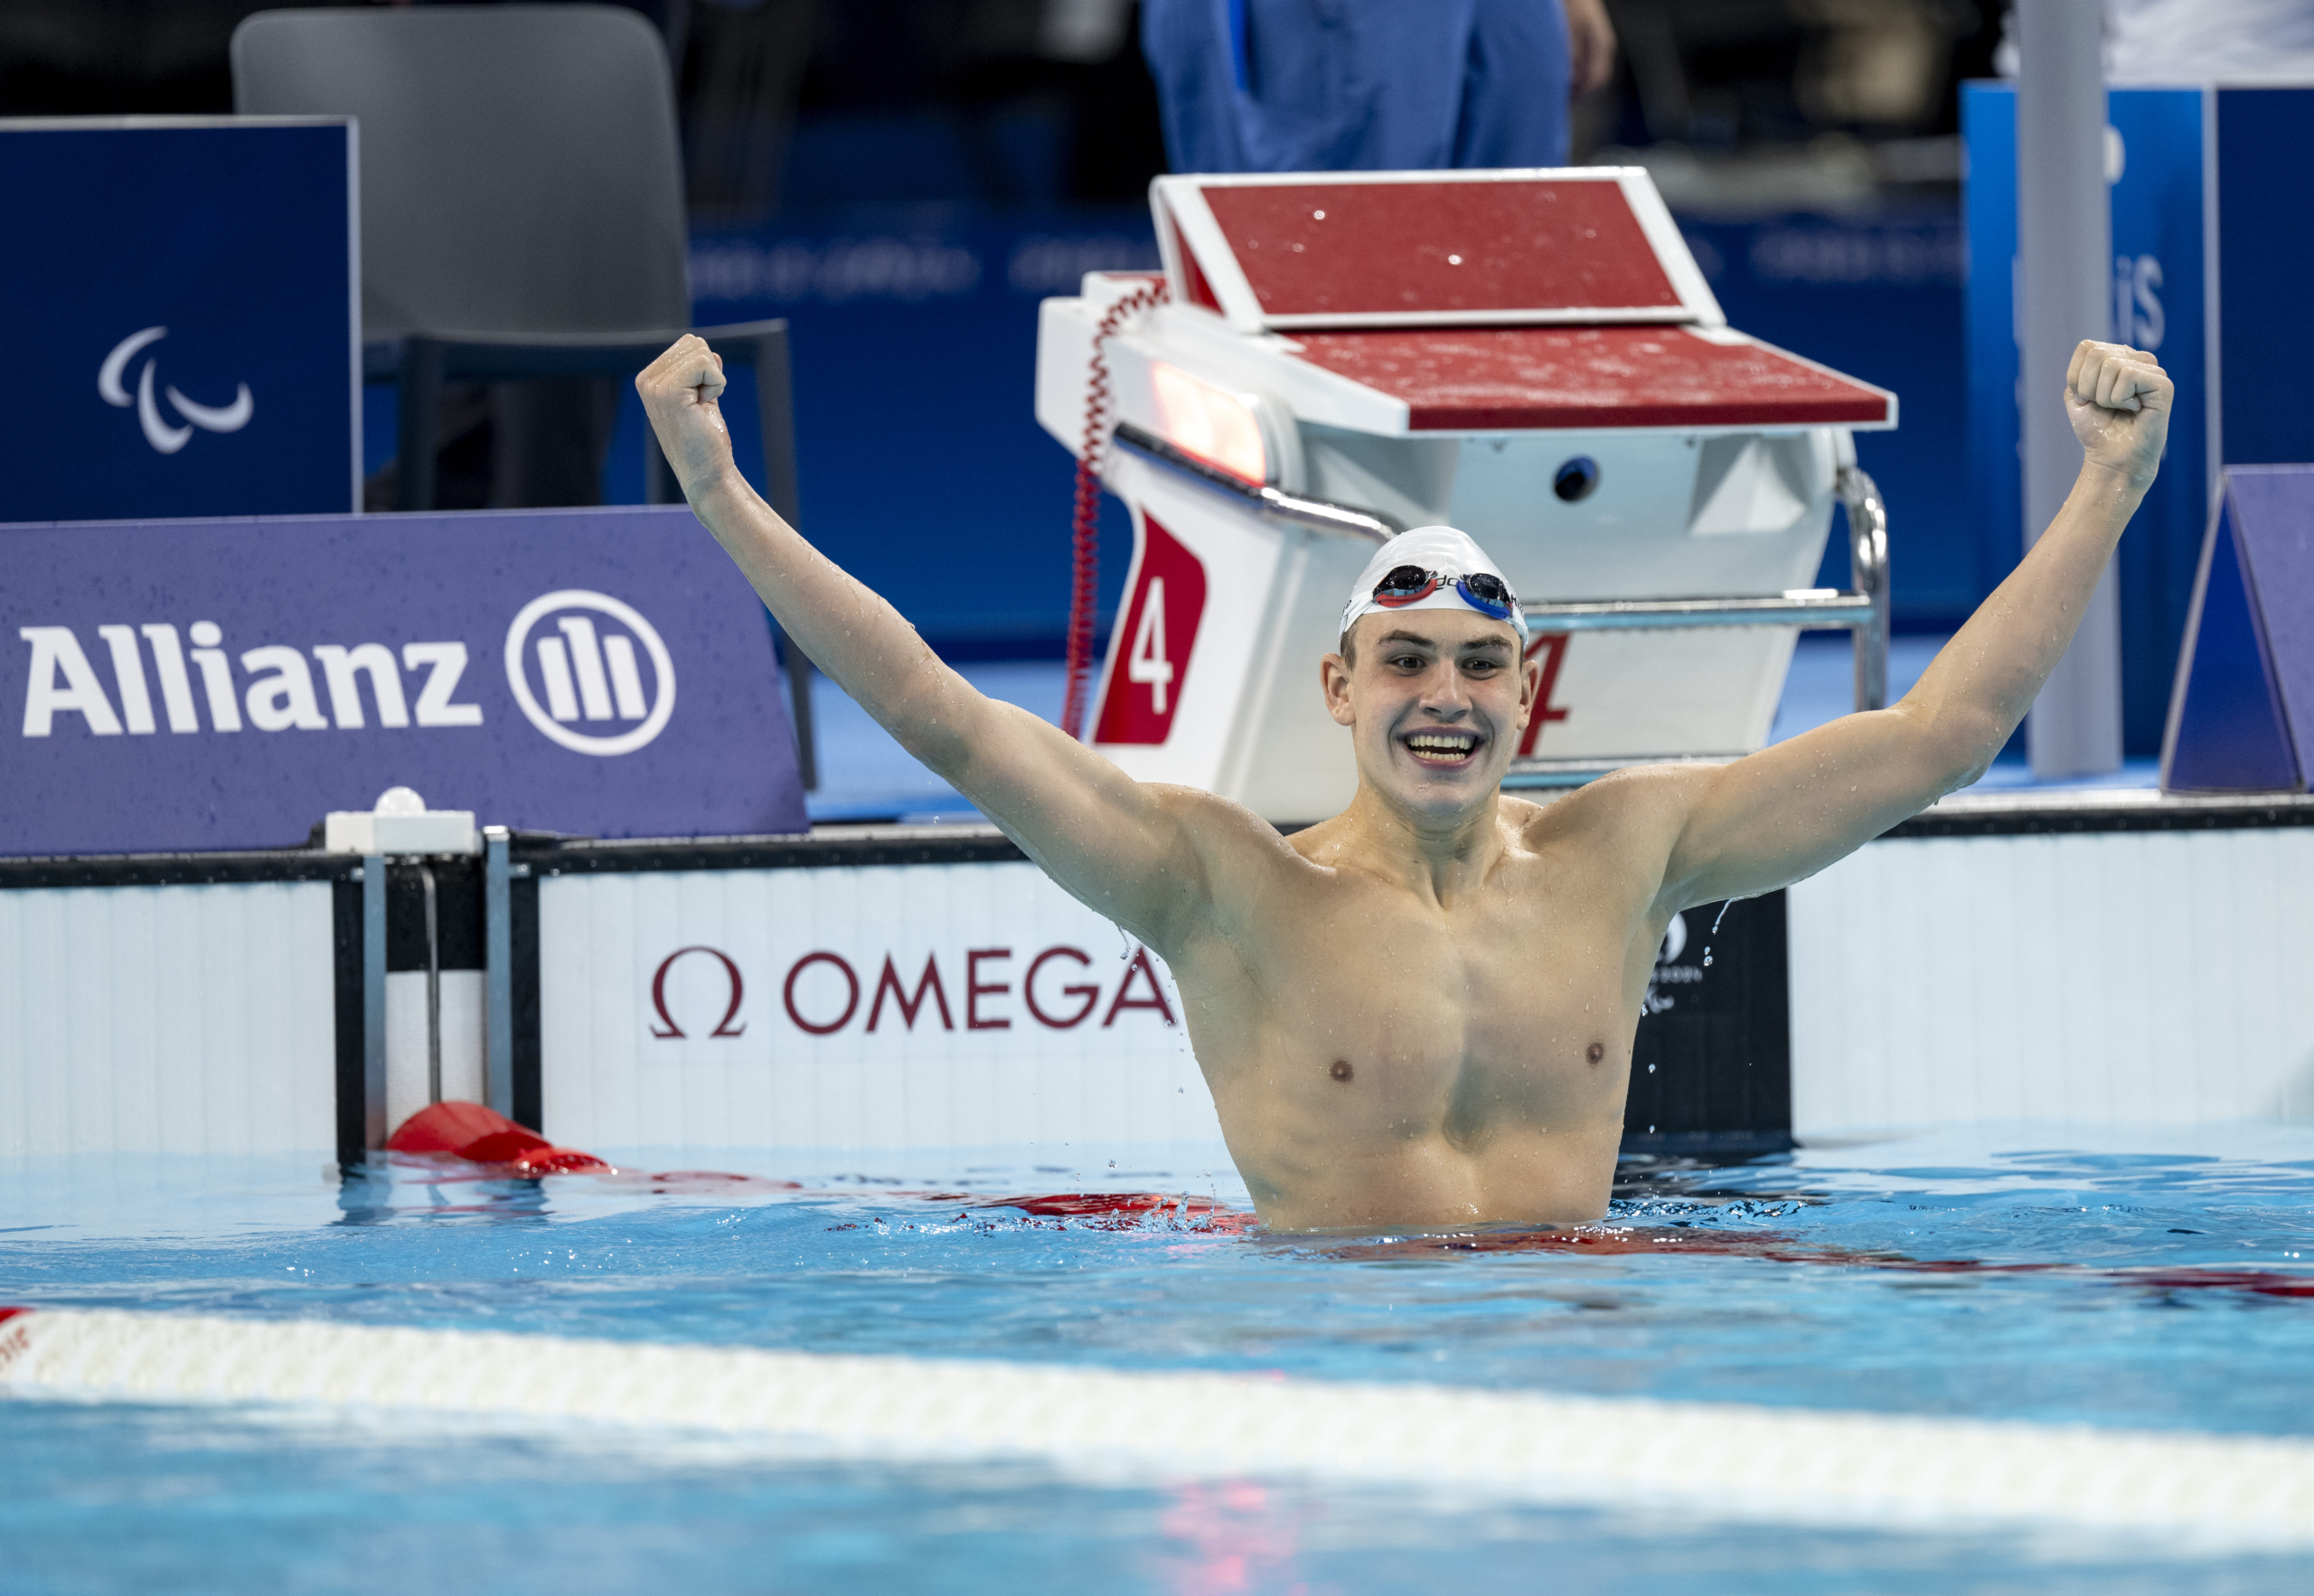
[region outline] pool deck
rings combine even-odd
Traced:
[[[822,781],[807,805],[814,825],[880,821],[910,824],[977,823],[979,812],[950,786],[914,760],[832,681],[815,676],[813,698]],[[1852,705],[1850,652],[1846,636],[1818,634],[1801,637],[1769,740],[1783,741],[1848,712]],[[967,662],[956,668],[982,691],[1057,721],[1065,693],[1065,669],[1058,661]],[[2152,791],[2159,784],[2158,760],[2132,757],[2114,775],[2050,783],[2037,782],[2023,758],[2003,758],[1969,792],[2049,795],[2112,791]],[[1947,638],[1899,635],[1891,641],[1889,669],[1891,699],[1909,691]]]

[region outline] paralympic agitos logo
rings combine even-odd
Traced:
[[[155,393],[157,357],[146,358],[133,396],[122,381],[128,365],[140,352],[167,336],[168,327],[155,324],[133,333],[113,347],[100,365],[97,382],[100,397],[113,408],[136,408],[144,437],[155,452],[171,455],[184,448],[196,428],[218,434],[236,432],[247,426],[254,414],[254,397],[247,382],[237,382],[234,399],[222,406],[208,406],[191,399],[173,384],[161,384],[166,401],[186,425],[172,425],[163,413]]]
[[[349,730],[469,728],[485,726],[485,708],[468,695],[469,644],[460,640],[229,645],[224,627],[202,618],[182,628],[174,619],[99,624],[92,650],[71,625],[25,625],[17,634],[29,649],[20,735],[46,739],[72,726],[97,737],[217,733]],[[635,752],[656,739],[673,716],[677,690],[672,655],[660,634],[640,612],[615,596],[582,588],[542,594],[521,608],[506,629],[501,652],[509,691],[522,716],[538,732],[569,751],[602,758]]]

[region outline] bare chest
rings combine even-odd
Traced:
[[[1444,910],[1364,883],[1311,893],[1300,914],[1280,917],[1273,933],[1235,953],[1200,1025],[1192,991],[1192,1032],[1226,1117],[1232,1106],[1325,1136],[1394,1141],[1436,1137],[1471,1152],[1502,1132],[1567,1130],[1620,1117],[1634,1017],[1630,975],[1633,908],[1624,902],[1587,898],[1527,873],[1508,873],[1498,889]]]

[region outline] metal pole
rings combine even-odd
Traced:
[[[427,990],[429,1104],[442,1102],[442,1086],[437,884],[431,866],[421,860],[419,864],[423,893],[427,951]]]
[[[2107,117],[2101,54],[2102,9],[2098,0],[2022,0],[2018,6],[2020,76],[2018,101],[2019,292],[2025,540],[2027,550],[2061,508],[2078,474],[2082,454],[2061,399],[2062,380],[2077,341],[2111,337],[2111,216],[2107,174]],[[2111,773],[2121,764],[2118,589],[2110,566],[2093,592],[2075,637],[2033,706],[2026,728],[2033,774],[2041,780]]]
[[[801,525],[788,329],[783,322],[756,338],[752,352],[764,460],[766,498],[773,509],[793,527]],[[792,731],[795,738],[800,784],[806,792],[815,791],[818,784],[816,732],[810,690],[814,666],[804,651],[774,623],[774,630],[785,667]]]
[[[1835,484],[1844,503],[1850,533],[1853,587],[1870,599],[1870,621],[1852,628],[1854,704],[1858,712],[1885,709],[1888,699],[1887,667],[1891,612],[1886,507],[1871,477],[1858,467],[1850,465],[1839,467]]]
[[[363,1136],[364,1150],[374,1151],[383,1148],[389,1133],[386,1082],[387,865],[384,856],[365,856],[362,867]]]
[[[484,828],[485,881],[486,1046],[484,1098],[488,1107],[511,1119],[513,1114],[513,1016],[511,929],[510,832],[504,826]]]

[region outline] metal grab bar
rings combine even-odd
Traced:
[[[1776,596],[1538,603],[1524,606],[1531,628],[1551,632],[1761,625],[1848,629],[1854,643],[1854,705],[1858,711],[1886,708],[1890,606],[1886,508],[1870,476],[1857,467],[1844,465],[1836,474],[1835,489],[1848,512],[1855,588],[1846,591],[1825,589],[1793,590]]]
[[[1522,606],[1532,629],[1552,632],[1762,625],[1864,628],[1873,624],[1874,609],[1867,594],[1810,588],[1773,596],[1539,603]]]
[[[1855,706],[1859,711],[1886,708],[1890,607],[1886,507],[1869,474],[1848,465],[1837,470],[1834,489],[1848,513],[1854,586],[1852,590],[1807,589],[1766,596],[1588,600],[1525,605],[1530,629],[1551,632],[1763,625],[1848,629],[1853,638]],[[1389,518],[1247,483],[1133,425],[1120,422],[1112,434],[1115,443],[1159,466],[1244,502],[1250,508],[1322,530],[1383,542],[1405,530]]]
[[[1871,477],[1856,465],[1844,465],[1837,471],[1834,488],[1845,506],[1849,525],[1853,586],[1870,601],[1870,621],[1853,628],[1855,704],[1858,711],[1879,709],[1886,706],[1891,605],[1886,504]]]

